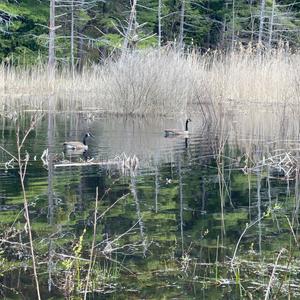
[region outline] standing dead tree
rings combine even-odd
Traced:
[[[56,29],[63,28],[60,30],[56,30],[56,36],[65,41],[64,43],[59,43],[55,48],[61,47],[59,49],[61,53],[66,53],[67,55],[63,57],[57,57],[56,59],[69,65],[72,77],[73,79],[75,76],[76,66],[80,71],[82,68],[84,50],[84,42],[87,41],[91,43],[98,40],[98,39],[89,35],[90,34],[85,35],[84,31],[88,26],[93,18],[95,18],[95,7],[100,3],[106,1],[102,0],[55,0],[56,16],[55,14]]]
[[[272,0],[272,6],[268,11],[266,8],[266,16],[269,20],[268,27],[268,48],[270,49],[273,45],[277,45],[280,43],[285,42],[292,43],[298,39],[299,35],[299,29],[297,23],[297,18],[295,14],[295,9],[294,7],[295,3],[293,3],[286,5],[279,4],[276,0]]]
[[[137,27],[136,14],[136,10],[137,0],[133,0],[132,4],[131,5],[131,10],[129,18],[128,25],[126,33],[124,37],[124,40],[122,48],[122,55],[127,51],[129,43],[130,42],[133,44],[135,44],[137,40]]]
[[[260,5],[260,14],[259,25],[258,40],[258,44],[261,45],[262,45],[263,39],[264,20],[265,18],[265,7],[266,3],[265,0],[261,0]]]
[[[54,76],[56,59],[55,58],[55,0],[50,0],[50,11],[49,30],[49,46],[48,65],[48,69],[50,77]]]
[[[185,12],[185,0],[181,0],[181,4],[180,17],[180,24],[179,41],[179,46],[178,44],[179,50],[183,50],[184,46],[184,28]]]
[[[123,38],[123,43],[121,49],[121,57],[124,57],[127,53],[129,48],[130,49],[134,49],[136,48],[138,43],[145,40],[157,35],[153,34],[140,37],[138,32],[146,23],[139,24],[137,21],[137,4],[138,6],[137,0],[132,0],[130,13],[128,21],[128,25],[123,27],[123,25],[121,31],[115,24],[115,28],[118,32]],[[147,8],[146,6],[143,7]],[[157,13],[160,14],[161,12]],[[123,29],[126,28],[125,30]]]
[[[161,26],[162,20],[162,0],[158,0],[158,47],[159,51],[161,47],[162,31],[162,24]]]
[[[232,3],[232,35],[231,44],[231,48],[232,52],[234,50],[235,40],[235,0],[233,0]]]
[[[74,80],[75,72],[74,54],[74,0],[71,0],[71,31],[70,42],[71,54],[70,52],[71,60],[71,71],[73,80]]]
[[[269,34],[268,47],[271,48],[272,39],[273,31],[274,17],[276,2],[277,1],[273,0],[272,3],[272,9],[269,25]]]

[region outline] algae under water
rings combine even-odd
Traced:
[[[217,299],[221,298],[240,299],[247,297],[263,298],[269,285],[273,296],[297,298],[300,292],[299,285],[300,264],[298,239],[299,191],[298,152],[295,141],[286,139],[290,133],[281,133],[285,139],[275,136],[272,132],[251,130],[230,119],[225,126],[207,124],[197,115],[193,116],[192,132],[189,138],[164,138],[163,129],[173,125],[182,126],[183,122],[168,119],[130,118],[100,115],[91,119],[82,114],[66,114],[52,114],[52,125],[49,131],[49,117],[42,118],[26,140],[24,148],[30,156],[25,179],[25,187],[30,204],[29,208],[42,298],[83,297],[86,288],[90,299]],[[6,152],[0,150],[0,272],[1,294],[7,298],[16,299],[21,295],[26,299],[36,298],[27,233],[23,213],[23,200],[17,167]],[[62,143],[67,140],[80,140],[89,129],[96,138],[90,141],[87,159],[77,155],[62,153]],[[2,147],[12,153],[16,153],[16,121],[3,118],[0,138]],[[121,162],[114,164],[53,167],[62,162],[83,162],[88,161]],[[134,155],[140,160],[135,172],[126,165],[126,158]],[[90,283],[86,286],[94,229],[95,233]],[[40,158],[47,147],[51,156],[51,166],[45,166]],[[95,227],[95,199],[98,186],[97,226]],[[288,174],[279,169],[287,166],[291,168]],[[20,131],[25,130],[28,121],[24,121]]]

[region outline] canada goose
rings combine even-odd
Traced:
[[[165,129],[165,136],[184,135],[188,135],[189,134],[188,127],[188,123],[192,121],[191,120],[189,117],[186,121],[185,130],[183,131],[184,130],[172,129]]]
[[[84,137],[83,140],[83,142],[74,141],[64,142],[64,144],[63,145],[65,150],[82,151],[83,151],[88,149],[88,145],[86,143],[87,138],[89,137],[93,137],[93,135],[89,132],[87,132]]]

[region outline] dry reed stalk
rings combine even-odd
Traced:
[[[272,284],[275,278],[275,274],[279,259],[282,254],[286,251],[287,251],[286,249],[282,248],[279,253],[276,259],[270,278],[267,289],[265,296],[265,298],[263,299],[268,300],[270,298],[270,294],[272,286]]]
[[[26,230],[28,233],[32,258],[33,269],[35,282],[36,284],[36,288],[37,296],[39,300],[41,299],[37,269],[36,258],[35,258],[33,242],[31,225],[29,211],[28,207],[29,207],[28,201],[25,188],[24,182],[26,174],[27,166],[29,159],[29,155],[27,152],[24,163],[21,157],[21,151],[23,147],[24,143],[27,138],[29,134],[35,127],[36,122],[36,118],[34,117],[31,122],[30,126],[27,130],[23,138],[21,140],[19,135],[20,131],[18,127],[17,130],[17,160],[19,167],[19,173],[22,191],[23,195],[24,207],[24,214],[26,222]]]
[[[243,231],[239,238],[235,248],[233,256],[230,262],[232,268],[234,269],[234,266],[238,249],[238,248],[243,237],[249,228],[253,227],[255,225],[263,219],[266,215],[264,213],[262,216],[249,224],[247,223],[244,230]]]
[[[93,236],[90,253],[90,257],[88,271],[86,279],[86,283],[84,293],[84,300],[86,300],[88,290],[90,279],[90,273],[91,273],[94,256],[94,251],[96,238],[97,228],[97,222],[98,204],[98,186],[96,189],[95,203],[94,216]]]
[[[186,112],[195,105],[207,103],[212,105],[234,103],[246,106],[250,104],[269,104],[296,103],[300,98],[300,74],[299,69],[300,55],[280,50],[266,56],[262,59],[248,49],[242,49],[232,55],[217,52],[203,55],[192,53],[181,56],[172,51],[162,52],[151,51],[128,54],[120,61],[108,61],[101,65],[96,65],[84,68],[82,74],[75,74],[74,78],[68,70],[57,72],[56,77],[50,81],[45,66],[41,65],[28,68],[12,67],[5,71],[4,66],[0,66],[0,90],[6,91],[0,95],[0,104],[5,103],[10,107],[25,106],[29,108],[46,108],[46,104],[40,99],[45,99],[53,92],[56,97],[56,107],[67,110],[89,108],[124,114],[171,114],[181,112]]]

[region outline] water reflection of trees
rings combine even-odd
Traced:
[[[72,252],[72,248],[82,233],[83,228],[87,228],[86,243],[87,250],[90,242],[88,234],[93,221],[94,192],[97,185],[101,194],[111,186],[112,190],[108,197],[99,202],[100,210],[104,210],[124,193],[129,192],[131,196],[114,208],[97,229],[97,262],[103,261],[103,252],[126,245],[122,250],[122,262],[126,268],[147,272],[158,271],[162,264],[183,262],[179,258],[188,253],[191,262],[187,258],[186,263],[195,262],[193,273],[203,277],[203,269],[200,264],[210,264],[216,261],[225,265],[233,254],[235,246],[247,223],[258,222],[246,232],[237,251],[237,258],[251,258],[253,264],[265,261],[272,262],[273,254],[279,249],[278,244],[286,245],[291,242],[291,230],[285,221],[288,217],[297,239],[299,203],[299,173],[291,181],[276,175],[267,165],[263,168],[250,170],[252,166],[274,151],[280,144],[287,149],[290,144],[285,141],[269,144],[262,140],[240,140],[240,133],[243,129],[229,123],[219,127],[203,126],[200,131],[189,139],[187,148],[184,139],[163,140],[159,132],[150,138],[156,139],[154,155],[140,140],[137,147],[131,145],[145,129],[131,132],[134,137],[108,143],[107,147],[116,150],[123,141],[125,151],[140,151],[144,157],[141,168],[135,175],[94,168],[89,170],[75,169],[53,170],[50,156],[47,176],[48,222],[54,232],[48,233],[48,287],[52,288],[55,266],[59,261],[55,255]],[[60,123],[59,117],[49,116],[47,136],[47,142],[51,153],[57,153],[58,147],[51,150],[51,146],[58,144],[64,139],[69,125],[65,128],[56,125]],[[74,119],[72,135],[76,135],[83,121]],[[117,237],[133,226],[137,229],[116,242]],[[31,209],[42,212],[43,203],[38,202],[37,207]],[[270,207],[273,217],[268,218],[263,215]],[[100,139],[98,144],[100,153],[105,149]],[[244,174],[242,170],[247,163],[249,172]],[[242,276],[251,271],[240,268]],[[188,264],[184,276],[190,276]],[[120,178],[119,183],[112,185],[116,178]],[[120,276],[127,274],[124,267]],[[98,148],[94,144],[94,156]],[[155,279],[147,273],[150,281]],[[230,276],[225,271],[221,276]],[[59,202],[55,201],[56,197],[61,198]],[[112,253],[109,258],[116,259]],[[105,131],[102,127],[99,132]],[[36,233],[43,232],[37,229]],[[233,131],[230,126],[235,126]],[[41,223],[45,223],[46,217]]]
[[[54,190],[53,183],[54,171],[53,166],[54,146],[55,142],[54,135],[55,126],[54,121],[54,111],[53,113],[54,108],[53,106],[54,100],[52,96],[50,96],[48,102],[49,100],[48,117],[47,139],[48,159],[48,163],[47,167],[48,171],[48,212],[47,216],[50,227],[53,228],[54,224],[55,209],[54,202]],[[49,241],[48,266],[48,290],[51,294],[53,283],[52,274],[55,267],[54,259],[55,251],[55,244],[50,234]]]

